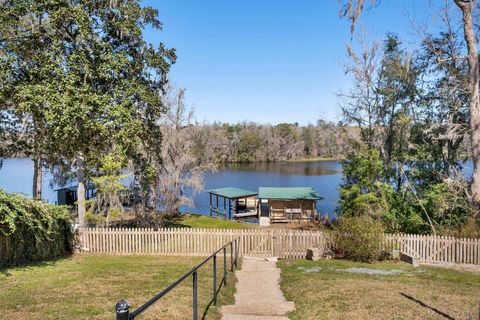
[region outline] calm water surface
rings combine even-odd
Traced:
[[[226,165],[221,167],[214,173],[207,173],[205,177],[205,190],[230,186],[257,191],[259,187],[297,187],[306,186],[313,187],[324,199],[319,201],[317,207],[319,212],[333,215],[338,197],[338,189],[340,184],[342,172],[341,164],[337,161],[321,161],[315,162],[271,163]],[[19,192],[31,196],[32,192],[33,162],[28,158],[4,159],[3,166],[0,170],[0,187],[10,192]],[[208,193],[204,192],[195,195],[196,208],[184,208],[183,210],[207,215],[209,211],[209,198]],[[57,186],[53,184],[50,172],[45,172],[43,186],[43,197],[47,202],[55,203],[56,197],[54,190]]]

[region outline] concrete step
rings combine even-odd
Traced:
[[[263,320],[287,320],[286,314],[290,311],[294,311],[295,307],[293,302],[286,301],[279,287],[280,279],[280,270],[276,266],[276,259],[266,260],[262,258],[250,257],[244,257],[242,264],[242,269],[236,272],[237,281],[236,286],[235,301],[235,305],[229,305],[221,307],[222,319],[227,320]]]
[[[276,263],[277,257],[273,257],[275,256],[264,258],[266,257],[257,257],[259,256],[245,254],[243,257],[243,259],[253,260],[260,261],[270,261],[274,260]]]
[[[287,301],[288,302],[276,303],[272,304],[264,303],[256,303],[236,305],[228,305],[221,308],[222,315],[234,314],[235,315],[248,315],[265,316],[263,315],[272,316],[282,316],[286,315],[289,311],[293,311],[295,308],[294,303]]]
[[[270,274],[267,276],[258,278],[238,277],[237,288],[235,295],[235,301],[245,302],[250,303],[254,302],[261,303],[281,303],[286,301],[282,293],[278,288],[279,282],[279,277],[274,274]]]
[[[280,273],[278,269],[274,268],[271,269],[251,270],[246,270],[238,271],[237,270],[236,275],[238,279],[245,279],[245,280],[258,278],[262,278],[264,277],[269,280],[276,281],[280,279]]]
[[[242,301],[242,305],[256,305],[262,303],[260,304],[273,305],[279,305],[287,302],[284,298],[280,297],[275,297],[263,299],[260,298],[262,297],[251,297],[247,295],[243,294],[238,294],[240,295],[235,295],[235,299],[239,301]]]
[[[278,269],[276,268],[276,264],[274,261],[256,260],[243,260],[242,264],[242,268],[241,271],[250,270],[263,270]]]

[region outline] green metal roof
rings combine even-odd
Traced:
[[[248,196],[253,196],[258,194],[257,192],[238,188],[230,187],[224,187],[226,188],[221,188],[208,190],[209,193],[227,198],[235,199],[236,198],[240,198]]]
[[[309,187],[260,187],[259,190],[258,198],[263,199],[270,199],[293,200],[299,199],[310,200],[318,200],[323,199],[313,188]]]

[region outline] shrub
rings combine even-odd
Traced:
[[[0,266],[4,267],[49,259],[63,255],[72,250],[73,233],[72,230],[72,220],[66,207],[50,205],[43,202],[28,199],[23,196],[16,194],[9,194],[0,189]]]
[[[384,253],[381,249],[380,246],[384,233],[383,225],[379,222],[368,216],[361,216],[357,217],[341,217],[334,226],[334,233],[335,247],[345,258],[357,261],[369,262],[375,260],[379,260],[385,257]]]

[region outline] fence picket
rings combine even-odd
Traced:
[[[82,249],[94,253],[119,254],[146,254],[196,256],[207,256],[227,242],[239,237],[238,250],[240,256],[247,255],[266,257],[273,255],[283,258],[292,259],[304,259],[306,255],[306,249],[313,246],[318,247],[323,250],[328,248],[333,244],[333,240],[328,233],[320,231],[261,229],[244,229],[240,230],[184,228],[179,229],[171,228],[156,229],[150,228],[81,228],[79,234]],[[386,234],[378,245],[382,250],[389,251],[395,249],[417,258],[423,263],[459,263],[480,264],[480,239],[456,238],[449,236],[418,235],[404,234]]]

